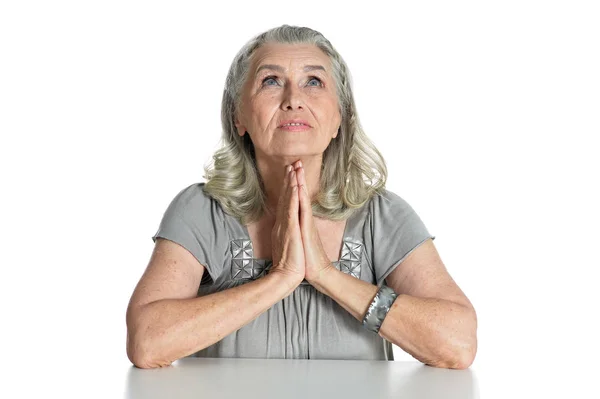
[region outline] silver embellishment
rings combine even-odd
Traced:
[[[236,239],[231,241],[231,249],[232,255],[234,259],[244,259],[253,258],[253,248],[251,240],[241,239]]]
[[[255,279],[261,277],[266,270],[270,267],[271,261],[267,260],[258,260],[253,258],[253,248],[251,240],[243,239],[236,239],[231,241],[230,247],[231,247],[232,258],[231,273],[233,279]]]
[[[335,265],[337,269],[356,278],[360,279],[361,268],[361,264],[362,244],[344,240],[343,243],[341,258],[339,262]]]
[[[263,277],[266,273],[271,267],[272,266],[272,262],[271,260],[259,259],[254,259],[254,265],[255,277],[253,278],[258,278]]]
[[[231,272],[232,279],[256,279],[265,275],[268,270],[272,267],[272,260],[254,258],[252,241],[248,239],[233,239],[230,243],[230,247],[232,255]],[[335,268],[356,278],[360,279],[361,267],[362,244],[344,239],[340,261],[332,262]],[[310,285],[307,280],[303,280],[300,285]]]

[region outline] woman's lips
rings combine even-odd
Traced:
[[[292,132],[300,131],[304,131],[310,129],[311,127],[307,125],[295,125],[297,126],[291,125],[287,125],[289,126],[282,126],[277,129],[279,129]]]

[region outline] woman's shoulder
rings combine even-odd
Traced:
[[[182,203],[187,203],[191,201],[205,201],[211,199],[206,194],[204,190],[205,182],[195,182],[186,186],[178,192],[176,198],[179,198]]]
[[[383,189],[377,194],[373,196],[369,203],[369,215],[370,225],[373,230],[380,230],[383,234],[387,234],[400,228],[407,231],[422,231],[426,230],[419,215],[410,203],[402,196],[392,190]]]
[[[375,211],[387,213],[388,212],[396,212],[404,210],[407,210],[410,206],[406,200],[401,196],[395,192],[387,189],[383,188],[377,192],[378,193],[373,194],[369,202],[369,207],[372,213]]]
[[[397,210],[406,208],[410,206],[406,200],[401,196],[395,192],[387,189],[388,188],[383,188],[380,190],[371,197],[369,204],[372,208],[383,209],[387,210],[390,209]]]
[[[206,183],[202,182],[195,182],[186,186],[177,193],[171,202],[169,208],[182,216],[186,216],[204,214],[208,212],[219,214],[222,212],[220,207],[217,201],[206,193],[204,189]]]

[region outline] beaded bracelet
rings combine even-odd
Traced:
[[[393,290],[393,289],[383,284],[375,296],[366,313],[363,320],[362,325],[369,330],[373,332],[378,333],[382,323],[398,295]]]

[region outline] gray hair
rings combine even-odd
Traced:
[[[303,44],[314,44],[330,57],[342,123],[338,134],[330,143],[323,154],[319,191],[312,205],[313,216],[334,220],[344,220],[370,200],[372,196],[383,192],[387,178],[387,167],[382,155],[364,132],[359,122],[351,86],[351,77],[346,63],[328,40],[318,31],[305,27],[282,25],[257,35],[243,46],[233,60],[226,79],[222,102],[221,116],[223,129],[220,148],[212,156],[212,164],[204,165],[205,192],[220,203],[225,212],[235,217],[245,226],[261,218],[266,208],[266,196],[262,179],[257,169],[254,148],[248,134],[240,137],[235,126],[236,111],[240,110],[242,89],[248,75],[254,51],[266,43]]]

